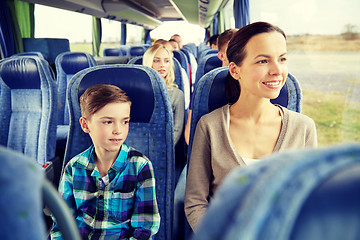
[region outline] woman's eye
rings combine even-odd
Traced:
[[[158,63],[160,61],[158,60],[153,60],[154,63]]]
[[[107,125],[113,123],[110,121],[104,121],[103,123]]]
[[[287,58],[283,57],[280,59],[280,62],[286,62],[287,60]]]

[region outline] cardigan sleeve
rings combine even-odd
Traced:
[[[208,133],[204,125],[204,121],[200,119],[199,123],[196,128],[188,171],[185,194],[185,211],[187,219],[192,229],[195,230],[204,214],[207,208],[209,202],[210,188],[212,176],[211,159],[211,150]]]

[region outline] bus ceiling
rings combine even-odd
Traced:
[[[184,20],[190,23],[199,25],[205,28],[209,26],[219,10],[223,8],[227,4],[229,0],[145,0],[64,0],[23,0],[25,1],[33,3],[82,13],[101,18],[105,18],[109,19],[142,26],[148,29],[153,29],[165,21],[175,21]]]

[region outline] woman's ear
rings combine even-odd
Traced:
[[[229,72],[232,77],[237,80],[241,79],[240,78],[240,67],[238,66],[233,62],[229,63]]]
[[[89,133],[90,131],[89,127],[88,126],[87,119],[85,117],[81,117],[79,120],[82,130],[86,133]]]

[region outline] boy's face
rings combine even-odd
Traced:
[[[89,118],[81,117],[80,122],[82,128],[85,133],[89,133],[95,147],[95,152],[105,154],[108,152],[119,152],[122,144],[123,144],[127,137],[129,129],[130,113],[130,103],[116,102],[118,103],[109,103],[99,110]]]

